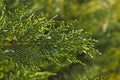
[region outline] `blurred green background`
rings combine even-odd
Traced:
[[[87,77],[92,78],[99,75],[102,76],[107,77],[107,80],[120,80],[120,0],[4,0],[0,0],[0,6],[6,5],[6,9],[7,9],[14,12],[15,9],[17,8],[21,8],[25,6],[27,11],[31,12],[35,10],[37,16],[37,14],[40,14],[47,15],[50,17],[57,15],[56,20],[65,21],[65,24],[69,24],[70,22],[74,22],[73,26],[74,26],[75,29],[79,29],[81,28],[88,32],[90,32],[92,33],[91,37],[99,41],[95,46],[102,54],[103,55],[95,55],[90,64],[89,61],[86,61],[86,62],[91,65],[86,66],[86,72],[84,73]],[[74,79],[74,76],[74,75],[78,75],[77,76],[81,75],[79,65],[77,65],[70,69],[70,70],[65,72],[64,75]],[[3,1],[6,4],[2,4]],[[77,79],[75,79],[75,80],[79,80]]]

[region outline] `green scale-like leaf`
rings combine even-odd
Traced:
[[[37,16],[33,13],[35,12],[30,13],[27,11],[23,9],[17,10],[13,13],[9,12],[7,14],[5,9],[3,9],[2,14],[0,17],[0,59],[2,59],[0,62],[1,67],[0,68],[2,72],[0,72],[0,78],[3,79],[13,79],[17,80],[18,79],[22,80],[35,79],[47,79],[47,77],[51,75],[55,75],[55,73],[61,69],[66,67],[73,63],[78,63],[85,64],[76,56],[83,54],[89,55],[92,56],[92,53],[95,53],[94,44],[95,41],[87,37],[86,33],[83,32],[83,30],[71,30],[71,26],[65,26],[63,22],[55,21],[54,18],[52,19],[38,15]],[[10,58],[7,63],[3,61],[6,60],[6,57]],[[59,23],[59,26],[56,26],[56,23]],[[6,66],[8,66],[8,70],[6,70]],[[7,64],[5,65],[2,64]]]

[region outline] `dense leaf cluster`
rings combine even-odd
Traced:
[[[4,6],[3,8],[0,15],[0,79],[9,80],[7,79],[20,80],[46,80],[51,75],[57,75],[56,73],[72,64],[79,63],[83,65],[86,63],[82,62],[81,63],[80,57],[78,58],[77,56],[82,54],[89,55],[91,58],[94,52],[95,54],[97,51],[94,47],[94,42],[96,42],[96,40],[89,38],[88,35],[90,33],[86,33],[81,29],[77,30],[70,28],[74,26],[70,25],[66,25],[61,21],[57,21],[52,18],[45,17],[41,15],[36,15],[35,11],[30,12],[24,8],[20,9],[17,9],[13,12],[6,10]]]
[[[21,17],[22,22],[24,23],[23,19],[25,19],[32,14],[36,15],[36,16],[41,14],[48,15],[49,13],[49,16],[44,18],[47,18],[48,21],[51,19],[53,21],[51,22],[46,22],[56,27],[49,28],[50,25],[46,24],[48,29],[42,32],[46,34],[49,33],[49,30],[55,29],[59,26],[66,26],[66,23],[70,24],[69,27],[67,26],[67,30],[69,28],[70,32],[73,28],[76,32],[76,29],[81,29],[81,27],[85,31],[93,33],[91,36],[99,41],[95,46],[98,49],[103,53],[103,55],[92,58],[94,59],[89,59],[89,57],[84,56],[85,51],[83,52],[82,50],[82,54],[77,56],[80,60],[88,64],[86,65],[88,66],[84,66],[84,70],[83,68],[81,69],[82,66],[77,64],[71,64],[68,70],[68,66],[66,72],[66,68],[62,70],[58,69],[54,71],[58,71],[57,74],[64,76],[64,79],[69,80],[74,80],[78,79],[87,80],[87,78],[92,78],[92,80],[95,76],[99,76],[94,79],[102,78],[100,75],[108,77],[108,79],[106,80],[119,80],[120,72],[120,57],[119,59],[120,53],[120,27],[120,22],[119,24],[120,18],[120,14],[119,16],[120,10],[119,8],[120,2],[119,0],[46,0],[19,0],[0,0],[0,11],[2,12],[2,6],[6,5],[5,8],[6,8],[5,15],[6,15],[12,18],[11,20],[15,20],[11,16],[9,12],[9,11],[15,14],[19,14],[20,17],[22,15],[18,13],[16,13],[16,9],[22,7],[27,6],[26,8],[27,12],[23,11],[22,13],[28,16],[23,17],[25,18]],[[21,30],[20,29],[21,33],[19,33],[19,28],[12,37],[10,37],[0,41],[2,44],[7,41],[7,44],[12,43],[18,43],[18,45],[21,45],[22,41],[26,44],[29,45],[24,40],[27,38],[27,42],[30,37],[31,36],[28,37],[28,34],[30,30],[26,33],[23,32],[27,31]],[[23,33],[26,35],[27,34],[26,38],[22,37],[23,39],[20,39],[21,37],[18,40],[18,33],[23,35]],[[71,25],[71,20],[76,20],[75,24]],[[3,29],[3,32],[1,29],[0,33],[6,33],[6,29]],[[55,15],[59,15],[58,16],[52,19],[50,17]],[[82,30],[82,32],[84,37],[82,38],[85,38],[86,33],[84,34]],[[32,41],[29,42],[37,41],[36,40],[40,38],[35,39],[34,41],[31,37]],[[57,79],[64,80],[60,78],[62,77],[60,76],[59,78],[57,75]],[[11,35],[11,33],[10,32],[5,35]],[[65,34],[68,34],[67,31],[65,31]],[[18,22],[12,21],[16,24]],[[81,71],[86,70],[85,73]],[[19,26],[15,25],[13,25],[17,27]],[[34,36],[32,32],[32,36],[36,37]],[[51,67],[55,69],[55,68],[56,67]],[[5,18],[1,18],[1,20],[3,19]],[[26,23],[27,22],[25,22],[24,27]],[[9,22],[9,19],[8,21],[5,22]],[[60,20],[60,22],[59,21],[55,20]],[[0,13],[0,14],[4,14],[2,13]],[[45,20],[46,19],[42,20],[45,21]],[[30,20],[26,21],[29,22],[29,21]],[[61,22],[61,21],[63,21],[65,22]],[[2,23],[0,23],[0,24],[4,24]],[[10,22],[9,25],[11,25]],[[15,16],[14,14],[13,17]],[[40,17],[43,18],[42,16]],[[11,30],[12,32],[12,27]],[[90,60],[95,60],[93,61]],[[68,62],[67,65],[69,64]]]

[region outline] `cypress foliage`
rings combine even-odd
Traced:
[[[69,66],[69,65],[78,63],[79,64],[85,65],[84,60],[81,61],[77,56],[80,55],[87,55],[91,57],[93,57],[94,53],[98,52],[94,47],[95,40],[87,36],[90,34],[85,32],[81,29],[77,29],[79,30],[72,29],[73,25],[65,25],[63,21],[60,22],[55,20],[55,18],[49,18],[38,14],[36,15],[34,11],[30,12],[24,8],[20,9],[17,9],[13,12],[8,11],[7,12],[5,8],[3,8],[0,15],[0,79],[5,80],[32,80],[47,80],[49,76],[58,74],[55,74],[62,70]],[[59,26],[55,24],[59,22]]]

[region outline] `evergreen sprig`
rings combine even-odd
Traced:
[[[6,10],[4,7],[0,15],[0,79],[8,79],[19,80],[17,79],[24,80],[29,80],[27,79],[34,80],[38,79],[40,80],[44,80],[51,75],[54,75],[60,70],[71,64],[75,63],[79,63],[84,65],[85,63],[80,60],[77,56],[82,54],[89,55],[92,57],[93,53],[96,53],[97,51],[94,47],[94,42],[96,42],[97,41],[86,36],[89,34],[84,32],[82,29],[76,30],[71,29],[72,26],[68,25],[65,25],[64,22],[60,22],[53,19],[55,18],[50,18],[39,15],[34,12],[30,12],[27,10],[23,9],[19,9],[15,10],[15,12],[6,11]]]

